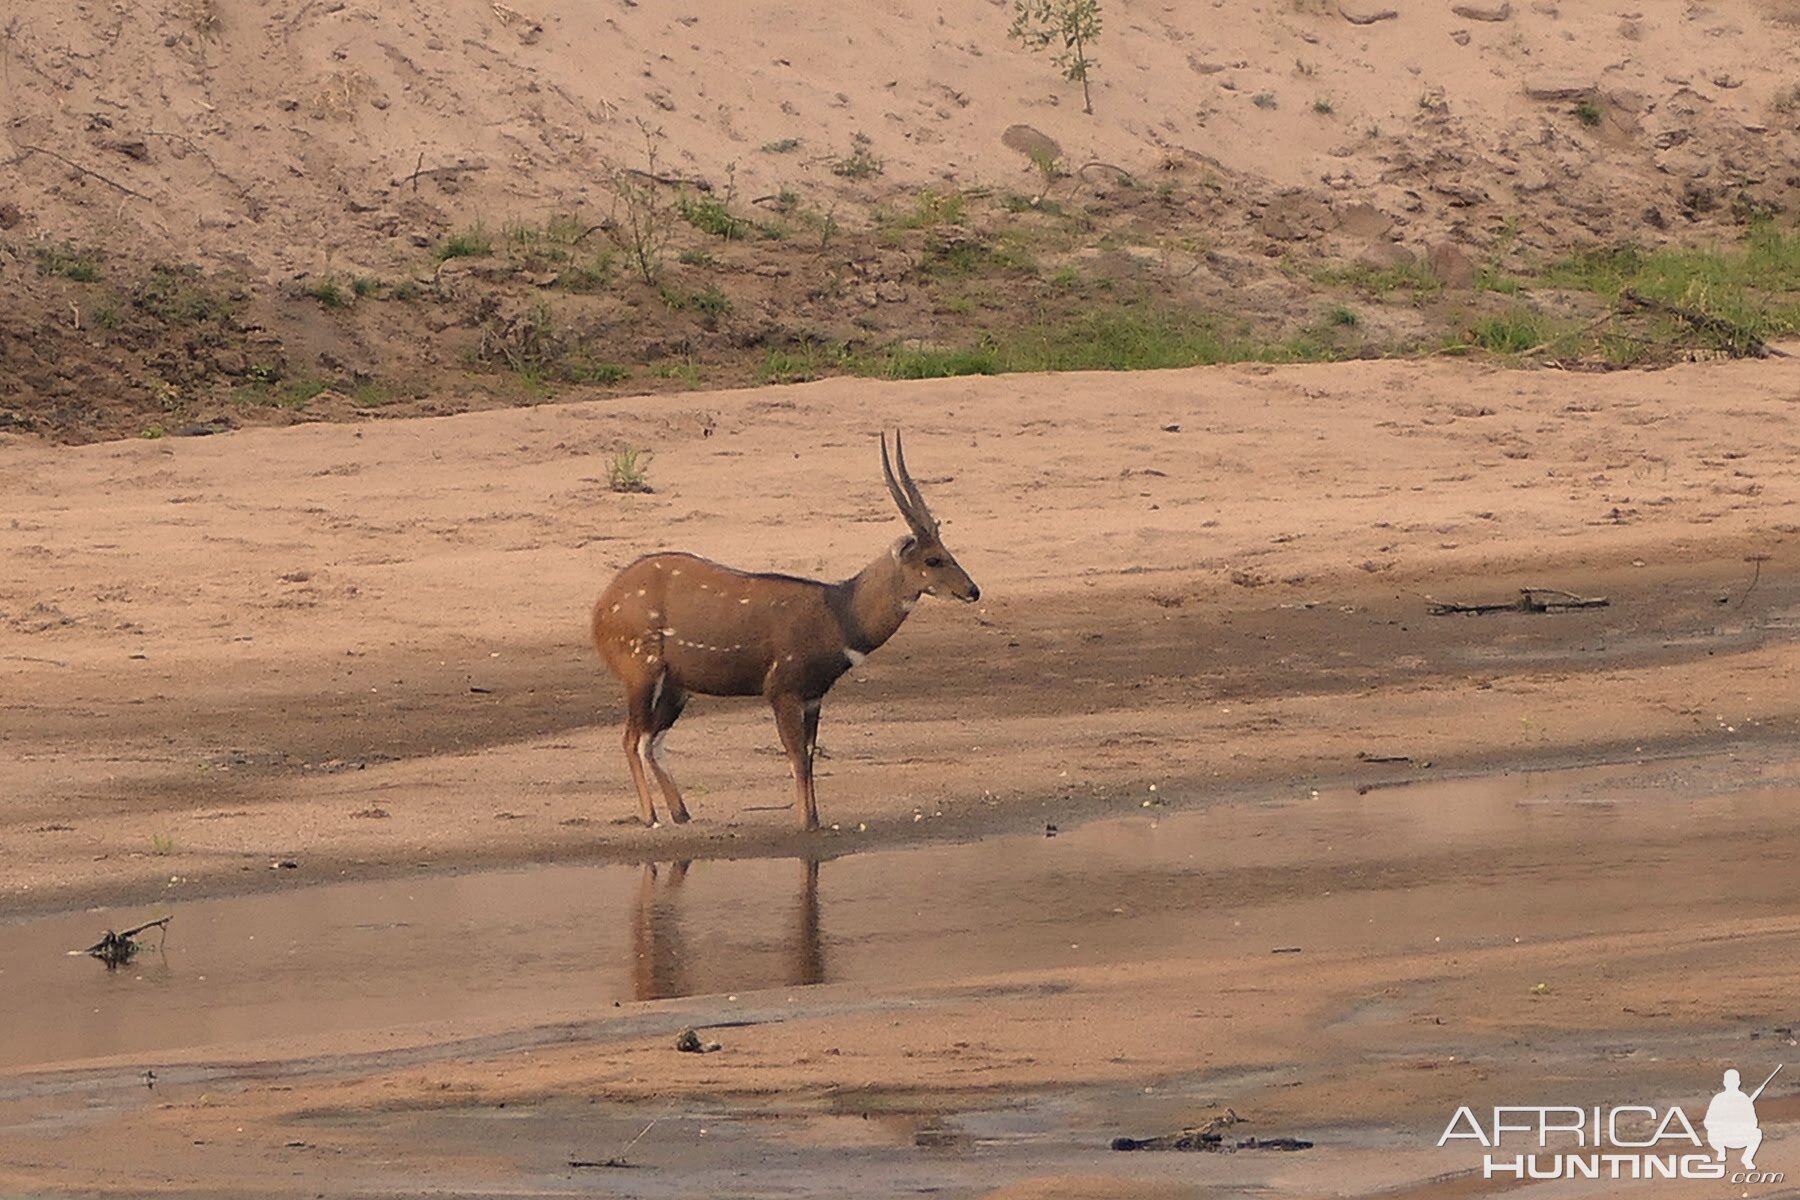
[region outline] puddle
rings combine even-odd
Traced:
[[[596,1018],[631,1001],[848,983],[893,988],[1079,965],[1208,955],[1331,954],[1495,944],[1565,935],[1576,912],[1588,932],[1674,927],[1706,909],[1749,917],[1791,908],[1792,813],[1800,791],[1792,770],[1713,762],[1517,776],[1195,809],[1171,815],[1148,811],[1059,833],[868,852],[821,863],[782,859],[534,868],[311,887],[279,894],[70,915],[0,926],[0,1069],[243,1046],[287,1054],[407,1046],[455,1032],[518,1030]],[[108,925],[118,928],[172,913],[167,942],[114,971],[64,951],[92,944]],[[1591,862],[1571,861],[1570,845],[1605,847]]]

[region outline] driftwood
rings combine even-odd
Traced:
[[[1242,1121],[1230,1108],[1197,1127],[1186,1128],[1174,1133],[1147,1138],[1115,1137],[1109,1147],[1115,1151],[1157,1150],[1199,1152],[1227,1152],[1241,1150],[1297,1151],[1311,1149],[1312,1141],[1286,1137],[1268,1138],[1248,1137],[1228,1143],[1220,1130]]]
[[[1770,347],[1756,334],[1725,319],[1693,309],[1644,295],[1631,288],[1625,288],[1620,294],[1621,303],[1674,316],[1701,331],[1722,339],[1735,357],[1789,357],[1785,352]]]
[[[32,153],[43,154],[64,164],[84,177],[92,178],[127,195],[154,203],[152,198],[103,174],[74,161],[55,151],[41,146],[26,144],[21,146],[21,153],[11,161],[16,164]]]
[[[1470,604],[1435,600],[1426,596],[1428,612],[1433,615],[1470,614],[1475,615],[1504,612],[1547,613],[1609,606],[1610,602],[1606,597],[1585,597],[1556,589],[1527,587],[1521,589],[1518,599],[1504,602]]]
[[[422,178],[438,178],[451,177],[467,172],[488,170],[488,163],[460,160],[453,164],[425,168],[423,164],[423,153],[421,152],[414,170],[408,175],[390,180],[390,188],[400,188],[411,182],[415,193],[418,189],[417,181]]]
[[[625,168],[624,173],[646,182],[681,188],[691,188],[696,191],[709,194],[715,190],[713,184],[704,178],[657,174],[650,171],[633,168]]]
[[[165,941],[167,929],[172,917],[166,916],[120,933],[108,929],[101,940],[84,950],[69,952],[73,954],[85,954],[98,958],[111,970],[127,962],[143,947],[135,940],[138,935],[151,928],[160,928],[163,932]]]

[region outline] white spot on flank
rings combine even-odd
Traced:
[[[621,604],[616,603],[610,607],[610,612],[616,613],[620,610]]]
[[[851,667],[858,666],[865,661],[867,654],[849,647],[846,647],[843,652]]]
[[[743,597],[745,598],[740,598],[738,602],[742,605],[747,605],[751,602],[748,597]]]
[[[641,588],[637,590],[636,594],[641,597],[646,595],[646,589]]]
[[[678,568],[672,570],[671,573],[672,576],[678,576],[682,574],[682,570]]]

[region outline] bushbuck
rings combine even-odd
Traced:
[[[940,540],[939,527],[907,468],[898,430],[891,461],[883,434],[880,456],[888,490],[911,531],[854,576],[837,584],[772,573],[746,573],[691,554],[669,552],[642,557],[625,567],[600,596],[591,616],[594,642],[605,665],[623,683],[625,703],[624,749],[646,824],[657,824],[649,778],[653,776],[672,820],[685,823],[690,817],[677,785],[657,756],[661,741],[680,716],[690,694],[764,697],[772,706],[780,738],[790,761],[803,828],[818,828],[813,769],[821,701],[838,678],[893,636],[922,595],[948,594],[968,603],[978,599],[981,591]]]

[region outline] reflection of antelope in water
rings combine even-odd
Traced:
[[[660,742],[680,715],[690,693],[727,696],[762,695],[771,705],[795,781],[803,828],[819,826],[812,776],[821,699],[840,676],[893,636],[921,595],[944,592],[966,602],[978,599],[981,592],[941,542],[938,526],[907,469],[898,432],[891,464],[882,438],[882,464],[889,491],[911,530],[853,578],[833,584],[783,575],[744,573],[692,555],[665,552],[641,558],[624,568],[600,597],[593,610],[592,635],[603,662],[624,685],[626,717],[624,747],[646,825],[657,823],[648,779],[653,776],[673,821],[686,822],[690,817],[674,780],[656,757]]]
[[[645,862],[632,909],[633,993],[636,1000],[666,999],[692,994],[698,989],[692,978],[693,966],[682,937],[680,921],[680,893],[692,863],[687,859],[670,863],[666,882],[661,879],[658,864]],[[810,985],[825,982],[818,890],[819,864],[816,859],[803,859],[803,880],[790,955],[778,979],[735,978],[728,986],[743,988]]]

